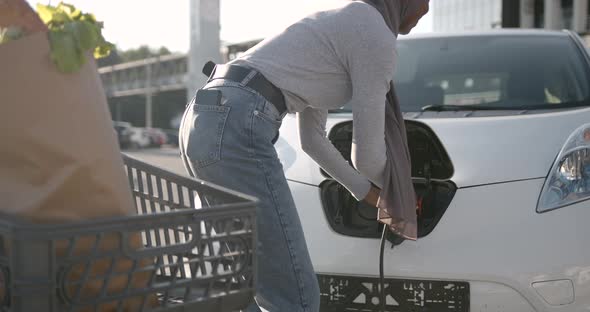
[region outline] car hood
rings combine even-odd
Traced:
[[[454,174],[452,179],[459,187],[463,187],[520,180],[539,178],[545,178],[560,151],[568,138],[575,129],[590,121],[590,109],[584,109],[536,114],[528,114],[498,117],[456,118],[433,118],[416,120],[429,126],[439,138],[449,155],[454,167]]]
[[[507,116],[447,118],[407,118],[426,125],[432,129],[444,146],[453,164],[454,173],[451,179],[458,187],[465,187],[546,177],[552,165],[567,139],[574,130],[586,123],[590,122],[590,108],[573,110],[533,114],[526,114]],[[306,155],[296,160],[295,154],[299,155],[303,154],[298,147],[298,137],[293,136],[293,131],[284,135],[276,145],[288,179],[319,185],[325,178],[320,173],[316,165]],[[329,117],[327,127],[328,132],[334,125],[350,120],[351,114],[334,114]],[[284,123],[295,123],[294,117]]]

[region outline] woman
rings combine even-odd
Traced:
[[[319,289],[297,212],[280,162],[273,146],[285,113],[297,113],[302,148],[326,171],[343,185],[357,198],[376,207],[387,159],[384,140],[384,122],[386,95],[390,89],[395,63],[395,43],[398,34],[407,34],[428,11],[428,0],[368,0],[351,2],[340,8],[314,14],[294,24],[278,35],[264,41],[229,64],[217,67],[204,88],[198,92],[195,100],[188,108],[181,127],[181,152],[189,173],[197,177],[256,197],[260,200],[258,213],[259,245],[258,285],[256,303],[250,306],[246,311],[258,311],[262,308],[269,311],[314,312],[319,310]],[[350,166],[325,136],[325,127],[328,110],[341,107],[350,102],[353,112],[354,132],[352,156],[357,170]]]

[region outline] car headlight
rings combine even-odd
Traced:
[[[537,207],[537,212],[545,212],[590,199],[590,124],[586,124],[573,132],[562,149],[553,165],[543,188]]]

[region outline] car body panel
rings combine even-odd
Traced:
[[[546,113],[542,114],[518,115],[499,117],[462,118],[454,119],[419,119],[418,121],[425,123],[435,132],[448,153],[455,168],[455,175],[451,178],[458,187],[462,187],[542,177],[546,177],[559,152],[572,132],[582,125],[590,121],[590,109],[578,109],[572,110]]]
[[[470,288],[471,293],[470,302],[470,311],[477,312],[534,312],[535,310],[531,305],[521,294],[511,287],[502,284],[478,281],[470,281]]]
[[[433,130],[442,143],[450,157],[455,169],[454,176],[450,179],[459,187],[463,187],[535,178],[546,177],[557,155],[572,132],[580,126],[590,121],[590,109],[585,108],[539,114],[501,116],[503,117],[451,118],[438,119],[434,118],[422,119],[418,118],[413,120],[426,124]],[[318,185],[325,180],[315,163],[300,149],[299,138],[296,131],[284,131],[276,146],[284,166],[287,178],[297,181]],[[351,114],[331,114],[326,128],[330,129],[336,124],[351,120]],[[291,115],[285,118],[283,129],[295,127],[296,118]]]
[[[584,202],[562,209],[542,214],[537,214],[534,208],[545,179],[523,181],[460,189],[457,193],[453,202],[432,234],[415,242],[407,241],[393,249],[385,248],[385,275],[392,278],[427,279],[494,283],[508,287],[519,293],[539,311],[558,311],[558,307],[550,307],[531,287],[533,282],[567,279],[574,283],[576,298],[575,307],[585,307],[575,311],[590,311],[590,249],[586,248],[586,241],[590,234],[590,227],[586,226],[586,220],[590,220],[590,202]],[[321,208],[318,187],[290,181],[290,185],[302,222],[315,270],[320,273],[361,276],[378,276],[378,262],[379,240],[347,237],[332,231]],[[496,292],[485,293],[485,286],[480,294],[476,288],[472,288],[472,307],[495,301]]]

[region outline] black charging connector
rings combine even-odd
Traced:
[[[380,312],[386,312],[386,299],[387,295],[385,291],[384,265],[384,252],[386,241],[389,241],[391,244],[391,251],[396,246],[400,244],[406,240],[399,235],[389,230],[389,227],[385,224],[383,224],[383,228],[381,240],[380,245],[380,260],[379,264],[380,284]]]

